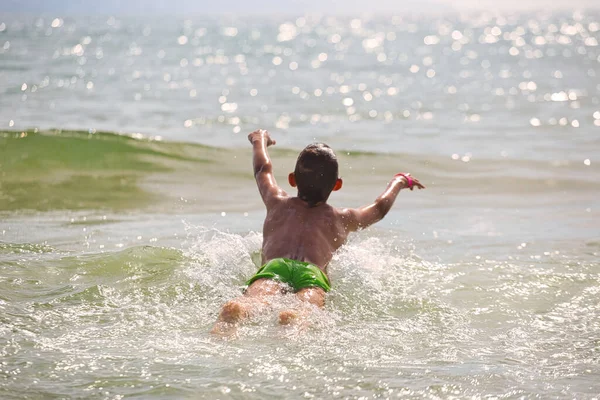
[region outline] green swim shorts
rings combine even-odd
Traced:
[[[255,281],[262,278],[274,279],[290,285],[296,291],[309,287],[319,287],[327,292],[331,289],[329,281],[326,275],[315,265],[305,262],[283,258],[277,258],[271,260],[261,267],[255,275],[245,283],[249,285]]]

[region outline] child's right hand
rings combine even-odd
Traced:
[[[276,141],[270,138],[269,132],[265,130],[260,129],[253,132],[248,135],[248,139],[252,144],[257,140],[265,139],[267,144],[267,147],[276,144]]]

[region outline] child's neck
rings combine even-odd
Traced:
[[[309,208],[312,208],[326,204],[327,204],[327,200],[323,200],[312,204],[307,200],[298,195],[295,198],[307,204]]]

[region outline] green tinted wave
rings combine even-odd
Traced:
[[[51,131],[41,132],[31,130],[15,132],[0,130],[0,209],[10,211],[22,209],[42,210],[71,209],[123,209],[144,207],[157,199],[158,194],[144,189],[140,184],[143,178],[151,174],[171,172],[176,162],[206,163],[211,161],[180,151],[189,144],[167,144],[105,132],[91,133],[80,131]]]

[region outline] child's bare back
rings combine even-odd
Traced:
[[[334,252],[345,242],[349,232],[344,224],[343,213],[326,203],[312,208],[304,201],[296,197],[284,197],[268,209],[263,229],[263,243],[262,252],[263,264],[270,260],[277,258],[286,258],[308,262],[317,266],[325,272]]]
[[[325,144],[308,145],[299,155],[294,172],[289,174],[288,179],[290,186],[298,188],[298,196],[290,196],[278,186],[274,178],[272,164],[266,148],[276,143],[265,130],[259,130],[251,133],[248,137],[253,146],[253,159],[254,173],[260,194],[267,209],[267,214],[263,228],[262,267],[247,283],[248,287],[242,296],[225,304],[213,329],[214,333],[224,333],[241,320],[250,316],[269,305],[272,298],[276,294],[292,292],[305,304],[321,307],[325,305],[325,293],[330,290],[330,283],[326,273],[327,267],[335,251],[345,243],[349,233],[366,227],[382,219],[390,209],[402,188],[424,188],[419,181],[408,174],[396,174],[386,189],[372,204],[356,209],[347,208],[337,209],[326,203],[331,192],[341,189],[343,182],[338,176],[338,164],[334,152]],[[298,313],[292,309],[280,313],[280,322],[286,324],[297,318]]]

